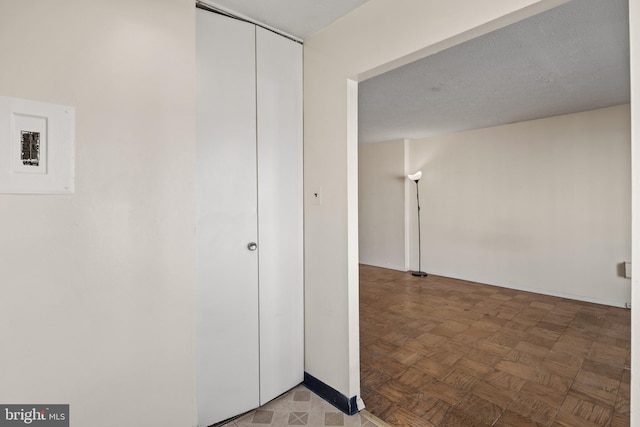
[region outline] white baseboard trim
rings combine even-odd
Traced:
[[[518,286],[516,285],[508,285],[480,282],[471,278],[466,278],[460,277],[428,271],[429,274],[439,275],[445,277],[484,284],[499,287],[544,295],[569,299],[614,307],[625,308],[626,301],[616,301],[580,295],[564,293],[546,289],[538,289]]]
[[[480,282],[472,278],[458,277],[454,275],[446,274],[441,274],[437,272],[428,271],[429,274],[461,280],[473,282],[509,289],[517,290],[550,296],[563,298],[586,302],[603,305],[622,308],[628,308],[627,305],[631,302],[610,300],[580,295],[571,294],[544,289],[537,289],[512,285],[507,286],[507,285]],[[361,264],[405,272],[408,271],[403,267],[385,265],[374,263],[360,262]]]
[[[404,267],[404,266],[391,265],[379,263],[374,263],[363,261],[359,261],[360,264],[370,266],[388,269],[405,272],[407,271]]]
[[[592,303],[622,308],[625,308],[625,302],[622,302],[591,297],[579,295],[569,294],[547,290],[538,289],[534,289],[522,287],[513,286],[509,287],[505,286],[495,285],[501,287],[511,289],[518,290],[545,295]]]

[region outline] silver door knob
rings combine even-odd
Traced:
[[[257,243],[253,242],[250,242],[247,246],[248,250],[253,251],[255,251],[257,248]]]

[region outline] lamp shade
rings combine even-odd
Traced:
[[[412,180],[417,182],[422,177],[422,173],[421,171],[417,171],[416,173],[408,175],[408,178]]]

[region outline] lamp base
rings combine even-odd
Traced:
[[[413,271],[410,273],[414,276],[421,277],[426,277],[429,275],[425,272],[421,271]]]

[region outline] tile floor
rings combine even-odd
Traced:
[[[629,426],[630,370],[630,310],[623,309],[524,292],[436,276],[418,278],[406,273],[361,265],[360,279],[361,390],[368,411],[395,427],[524,426]]]
[[[357,427],[391,427],[366,411],[352,416],[347,416],[315,394],[307,389],[304,385],[300,385],[273,401],[259,408],[221,426],[227,427],[270,426],[282,427],[287,426],[306,426],[315,427],[334,426]]]

